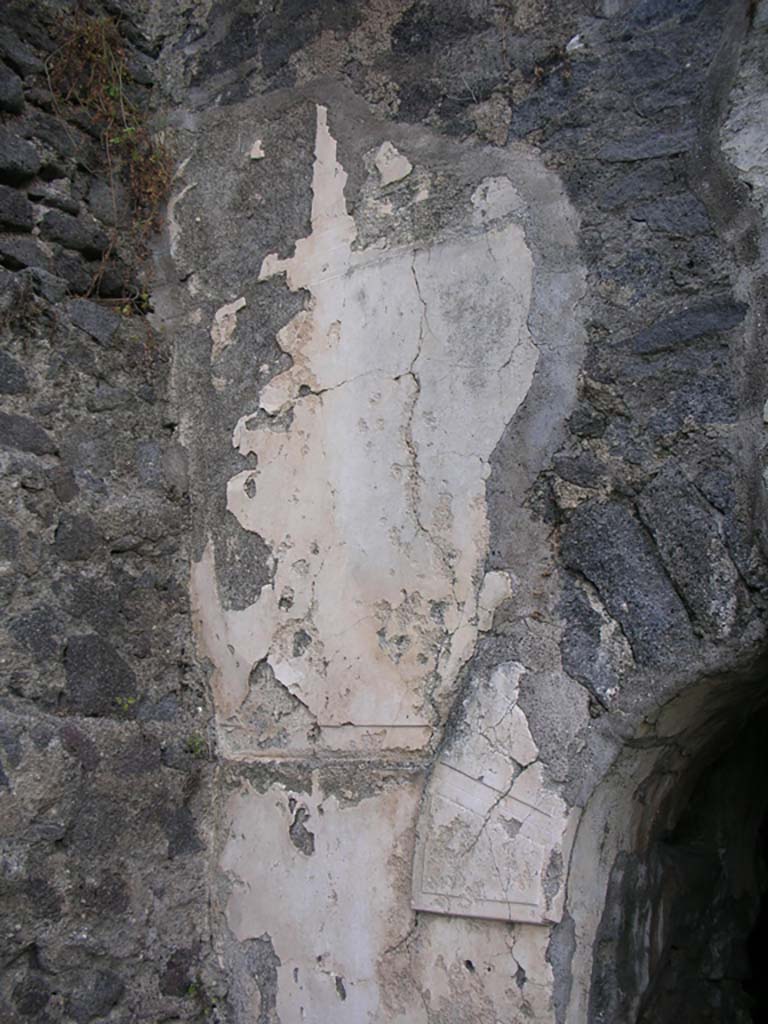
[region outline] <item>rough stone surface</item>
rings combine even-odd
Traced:
[[[47,271],[50,261],[47,253],[36,240],[27,236],[2,235],[0,239],[0,261],[11,270],[17,270],[27,268],[34,268]]]
[[[33,224],[33,213],[31,205],[25,198],[16,191],[4,186],[0,186],[0,226],[10,230],[31,231]]]
[[[40,158],[34,145],[16,135],[10,130],[4,127],[0,131],[0,181],[6,182],[10,184],[17,184],[37,173],[41,166]]]
[[[23,107],[23,91],[21,79],[8,67],[0,62],[0,110],[12,113],[20,113]]]
[[[514,1024],[634,1024],[757,1019],[768,1003],[754,951],[768,932],[760,878],[765,849],[764,763],[766,318],[766,4],[724,0],[520,0],[363,0],[96,3],[118,20],[131,67],[130,100],[156,110],[175,163],[165,231],[141,282],[129,275],[122,251],[100,259],[131,210],[100,161],[92,122],[53,101],[44,64],[60,43],[62,4],[9,0],[0,19],[0,334],[0,461],[0,630],[5,688],[0,704],[0,1018],[3,1022],[196,1021],[212,1024]],[[146,287],[154,313],[147,319],[115,312]]]
[[[27,417],[15,414],[0,413],[0,444],[10,448],[39,455],[49,454],[56,451],[55,443],[41,426]]]
[[[5,352],[0,352],[0,393],[7,394],[19,394],[28,390],[27,376],[22,365]]]
[[[68,248],[83,252],[86,256],[94,258],[102,255],[108,244],[108,239],[105,233],[93,222],[89,222],[83,218],[77,218],[58,210],[50,210],[43,218],[40,225],[41,235],[49,240],[60,243]]]
[[[73,324],[85,332],[94,340],[101,345],[106,347],[110,345],[119,325],[119,317],[112,311],[88,300],[79,299],[71,302],[68,307],[69,313]]]
[[[188,596],[188,499],[168,384],[169,348],[142,317],[121,317],[92,290],[109,224],[91,222],[84,205],[90,183],[105,172],[94,160],[94,141],[66,118],[70,110],[52,102],[44,63],[58,43],[69,5],[10,1],[0,12],[0,265],[0,606],[0,951],[0,1020],[5,1024],[132,1024],[137,1021],[211,1022],[218,981],[210,954],[205,861],[212,785],[203,672],[194,659]],[[153,445],[157,473],[148,478],[143,451]],[[139,13],[134,4],[122,13],[125,25]]]

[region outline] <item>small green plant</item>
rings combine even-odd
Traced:
[[[186,745],[187,752],[198,758],[204,758],[207,754],[207,744],[205,738],[199,734],[192,734],[187,738]]]
[[[213,1014],[216,1008],[216,1002],[208,993],[202,980],[198,975],[188,986],[186,992],[186,997],[197,1002],[201,1012],[204,1014],[206,1019]]]
[[[115,704],[121,712],[126,713],[137,703],[138,698],[121,695],[117,695],[114,699]]]

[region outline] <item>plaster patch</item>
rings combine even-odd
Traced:
[[[378,149],[374,158],[374,163],[379,174],[382,186],[402,180],[410,174],[413,168],[411,162],[402,154],[396,148],[391,142],[385,141]]]
[[[507,176],[498,176],[491,178],[487,178],[476,188],[471,197],[471,202],[474,209],[473,219],[475,223],[481,225],[520,212],[524,205],[522,197]]]
[[[167,212],[167,217],[169,240],[169,251],[172,258],[176,258],[178,254],[178,249],[181,233],[181,226],[178,221],[176,214],[176,207],[187,194],[196,187],[197,183],[193,182],[187,184],[178,192],[171,197],[168,203]],[[182,164],[178,173],[180,176],[188,160]]]
[[[345,205],[346,173],[338,161],[324,106],[318,106],[311,235],[296,242],[293,256],[266,255],[259,280],[284,274],[289,290],[309,292],[308,305],[277,333],[281,348],[292,357],[292,366],[264,386],[257,409],[239,419],[232,442],[243,456],[255,455],[258,463],[229,480],[226,505],[244,529],[259,534],[272,549],[275,578],[252,607],[233,613],[207,603],[218,600],[210,563],[194,576],[207,595],[200,605],[207,652],[217,666],[217,711],[226,754],[264,756],[254,737],[233,718],[242,703],[254,660],[265,658],[277,681],[312,713],[327,742],[345,749],[419,748],[427,744],[461,668],[474,651],[479,629],[489,627],[496,604],[511,592],[498,573],[483,583],[488,540],[485,493],[491,453],[531,385],[538,354],[526,327],[532,287],[532,259],[520,226],[497,218],[421,248],[410,245],[353,248],[358,230]]]
[[[501,603],[512,595],[512,584],[510,576],[507,572],[499,571],[491,571],[485,574],[478,598],[478,629],[482,632],[487,632],[492,626],[494,612]]]
[[[730,110],[721,131],[721,140],[724,153],[753,191],[756,199],[765,212],[768,208],[768,142],[764,128],[768,114],[768,96],[764,88],[764,73],[760,69],[759,61],[744,63],[731,96]]]
[[[514,662],[501,664],[485,679],[476,679],[462,725],[445,748],[431,776],[420,823],[414,862],[413,906],[419,910],[534,923],[558,921],[562,913],[565,879],[562,865],[567,865],[576,818],[557,793],[549,788],[524,713],[517,703],[524,666]]]
[[[382,951],[394,945],[408,932],[412,918],[406,900],[408,848],[420,791],[420,780],[413,777],[348,807],[326,791],[316,773],[310,793],[294,793],[277,784],[262,794],[245,785],[230,797],[225,812],[229,831],[220,866],[234,882],[226,907],[226,920],[235,938],[243,944],[265,932],[270,935],[278,958],[277,1019],[287,1022],[311,1021],[341,1024],[382,1021],[376,963]],[[311,855],[296,846],[291,834],[297,806],[303,808],[302,820],[313,835]],[[343,978],[345,999],[341,999],[336,979]]]
[[[214,315],[214,321],[210,332],[213,344],[211,354],[212,361],[216,359],[231,342],[237,325],[237,314],[246,304],[245,297],[240,297],[232,302],[224,305],[218,309]]]

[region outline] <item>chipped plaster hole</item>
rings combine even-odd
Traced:
[[[309,633],[302,629],[293,634],[293,656],[297,658],[302,656],[310,644],[312,639]]]
[[[513,819],[502,819],[503,826],[510,838],[514,839],[520,831],[522,822]]]
[[[292,843],[300,852],[306,856],[311,856],[315,851],[315,835],[311,831],[307,829],[305,823],[309,820],[310,815],[306,807],[303,805],[296,807],[293,820],[289,828],[289,836]]]

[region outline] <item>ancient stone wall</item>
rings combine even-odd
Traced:
[[[210,773],[205,679],[195,655],[189,610],[187,533],[190,514],[184,450],[178,443],[176,414],[167,392],[172,345],[133,306],[140,280],[110,255],[116,211],[130,222],[125,186],[119,178],[111,186],[100,143],[100,125],[50,90],[50,61],[73,24],[66,4],[5,4],[0,15],[0,335],[2,501],[0,571],[3,687],[0,708],[0,1019],[4,1022],[204,1020],[198,976],[206,957],[207,901],[204,849]],[[121,33],[136,78],[125,85],[140,103],[156,53],[132,20],[127,5]]]
[[[112,246],[102,178],[81,155],[89,130],[53,165],[55,110],[40,63],[56,48],[45,6],[8,18],[2,98],[7,143],[2,196],[8,410],[3,421],[8,462],[7,756],[9,957],[2,992],[13,1020],[44,1012],[52,1020],[202,1019],[240,1024],[398,1024],[749,1021],[760,993],[749,956],[760,929],[766,802],[761,786],[765,656],[766,146],[768,6],[722,0],[441,0],[152,1],[140,13],[111,7],[128,48],[148,122],[174,158],[163,232],[141,271],[130,241]],[[119,885],[118,921],[87,896]],[[43,882],[48,901],[15,910]],[[123,311],[127,281],[143,300]]]

